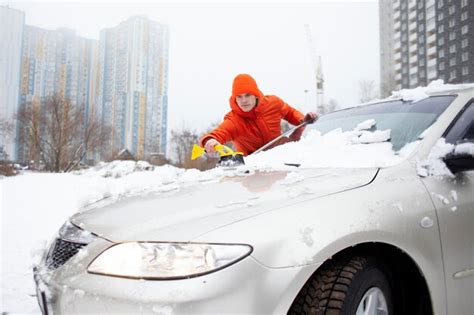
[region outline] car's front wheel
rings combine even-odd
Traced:
[[[393,314],[393,309],[392,292],[389,281],[390,271],[375,259],[368,257],[357,256],[330,262],[309,279],[298,295],[291,307],[288,314],[331,314],[384,315]]]

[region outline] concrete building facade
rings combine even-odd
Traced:
[[[136,157],[142,159],[154,154],[165,153],[167,141],[168,73],[168,50],[169,32],[167,26],[154,22],[143,16],[135,16],[113,28],[102,30],[100,36],[100,79],[99,99],[102,109],[102,115],[103,123],[111,125],[113,134],[108,152],[113,155],[123,149],[127,149]]]
[[[17,126],[15,118],[18,110],[20,87],[20,73],[23,32],[25,25],[25,16],[22,11],[0,6],[0,123],[4,125],[0,131],[0,159],[6,159],[17,160],[17,145],[16,138]],[[7,129],[5,124],[8,124],[8,131]]]
[[[461,83],[474,82],[474,1],[463,0],[380,0],[379,4],[380,20],[381,74],[381,97],[389,95],[391,91],[403,88],[411,88],[422,85],[426,85],[434,80],[441,79],[446,83]]]
[[[72,105],[83,107],[86,114],[95,107],[95,99],[98,94],[96,90],[98,76],[94,68],[97,64],[98,42],[78,36],[71,30],[66,29],[50,30],[26,25],[24,31],[21,59],[21,76],[19,110],[25,107],[39,107],[51,95],[55,93],[70,101]],[[37,152],[33,152],[26,142],[24,130],[19,125],[19,131],[17,136],[18,146],[18,160],[26,162],[35,158]]]

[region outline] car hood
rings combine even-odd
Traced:
[[[126,198],[115,203],[99,208],[93,208],[75,215],[70,219],[73,224],[113,242],[134,241],[165,241],[188,242],[209,232],[235,222],[244,220],[260,214],[311,200],[332,194],[366,185],[374,179],[378,169],[297,169],[293,171],[259,171],[241,175],[224,176],[217,181],[184,185],[173,191]]]

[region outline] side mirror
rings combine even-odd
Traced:
[[[474,156],[465,153],[459,154],[458,154],[453,153],[449,154],[443,159],[446,165],[450,171],[454,174],[460,172],[471,170],[474,170]]]

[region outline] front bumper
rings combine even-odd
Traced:
[[[40,305],[51,314],[118,313],[173,314],[255,314],[286,313],[298,292],[317,266],[305,266],[289,268],[267,268],[250,256],[224,269],[195,278],[175,280],[141,280],[121,278],[90,274],[86,272],[86,267],[92,258],[110,243],[102,241],[87,245],[88,255],[78,255],[59,268],[47,274],[35,272],[35,277],[39,291],[38,297]],[[43,282],[46,289],[41,290]]]

